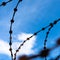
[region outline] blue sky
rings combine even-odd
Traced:
[[[43,27],[47,26],[50,22],[54,22],[53,21],[58,19],[59,17],[60,19],[60,0],[24,0],[19,4],[17,13],[16,14],[14,19],[15,21],[13,25],[13,32],[14,30],[13,35],[13,45],[14,43],[13,47],[18,43],[19,44],[20,42],[21,44],[23,40],[31,35],[35,32],[39,30]],[[5,7],[1,6],[0,9],[0,57],[1,55],[0,60],[11,60],[10,55],[8,54],[9,53],[8,49],[9,49],[8,41],[9,43],[9,30],[10,22],[13,12],[13,10],[18,1],[16,0],[11,1],[13,2],[8,3]],[[27,55],[32,54],[34,54],[34,52],[38,53],[40,49],[44,48],[43,47],[44,39],[46,35],[47,30],[46,30],[42,32],[41,32],[36,36],[35,36],[30,40],[32,41],[30,41],[25,44],[25,47],[27,46],[26,44],[28,44],[29,47],[30,45],[30,48],[26,48],[26,50],[29,51],[25,53],[25,51],[22,52],[24,53],[21,53],[21,50],[19,54],[29,54]],[[60,27],[59,29],[60,25],[60,23],[59,21],[57,25],[56,23],[56,27],[55,25],[50,32],[48,39],[47,47],[51,47],[54,46],[56,39],[60,37]],[[58,48],[51,52],[51,54],[49,58],[52,57],[54,58],[55,57],[60,54],[59,51],[60,48],[58,46]],[[6,0],[0,0],[0,4],[4,1],[8,1]],[[36,60],[40,60],[38,57]],[[14,49],[18,48],[17,47],[16,45],[16,48],[13,48]],[[23,46],[22,51],[23,49],[25,50]],[[56,55],[54,54],[56,51]],[[8,53],[7,53],[6,51],[8,51]],[[28,53],[29,52],[31,53]]]

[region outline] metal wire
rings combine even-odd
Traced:
[[[1,6],[5,6],[13,0],[9,0],[5,2],[2,2],[0,5]]]
[[[9,34],[10,34],[9,40],[10,40],[9,45],[10,46],[9,50],[11,54],[11,58],[12,58],[12,60],[16,60],[16,56],[19,51],[24,44],[25,42],[29,41],[34,36],[35,36],[42,31],[46,30],[48,28],[48,31],[46,32],[46,36],[44,41],[44,49],[42,50],[42,53],[40,52],[40,55],[31,56],[30,58],[34,58],[40,56],[45,58],[45,60],[47,60],[47,54],[49,52],[49,50],[47,50],[46,43],[47,43],[47,38],[48,38],[51,29],[60,21],[60,18],[54,21],[48,25],[40,29],[41,29],[34,33],[32,36],[26,38],[21,45],[19,45],[18,49],[16,50],[16,52],[13,54],[13,52],[12,52],[12,39],[13,37],[12,38],[13,30],[12,30],[13,24],[15,20],[14,19],[16,12],[19,10],[17,8],[20,2],[22,2],[22,0],[18,0],[18,1],[14,9],[14,11],[11,20],[10,20],[10,30],[9,30]],[[9,2],[11,2],[12,0],[8,0],[7,2],[2,2],[2,4],[0,4],[0,6],[6,6]],[[43,56],[42,53],[45,53]],[[13,58],[13,55],[14,55],[14,58]],[[56,60],[57,58],[55,59]],[[47,51],[47,52],[46,52]],[[59,56],[60,57],[60,56]]]

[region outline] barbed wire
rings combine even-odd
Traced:
[[[53,47],[45,49],[44,51],[44,49],[42,50],[37,54],[31,56],[23,55],[18,57],[18,60],[29,60],[34,59],[39,57],[42,58],[49,56],[50,52],[55,49],[59,47],[60,45],[60,37],[58,40],[57,38],[56,45],[53,46]],[[60,59],[60,55],[57,56],[57,57],[53,59],[54,58],[48,59],[51,60],[56,60]],[[44,59],[46,60],[46,58]],[[59,42],[59,43],[58,44],[58,42]]]
[[[60,19],[57,19],[59,20],[55,20],[52,24],[51,22],[48,26],[44,27],[40,30],[36,32],[31,36],[29,37],[25,40],[23,42],[16,51],[15,55],[18,53],[16,52],[20,52],[19,51],[26,41],[30,40],[33,36],[35,36],[42,31],[43,31],[47,28],[50,27],[48,30],[47,34],[46,32],[46,37],[44,43],[44,50],[46,50],[46,44],[49,33],[51,29],[51,27],[52,29],[54,25],[57,24],[58,21],[59,23]],[[47,56],[43,56],[45,57],[45,60],[47,60],[46,57]]]
[[[1,6],[7,6],[5,5],[13,0],[9,0],[6,2],[2,2],[0,5]]]
[[[19,0],[16,5],[14,9],[13,15],[11,20],[9,21],[11,22],[10,27],[10,32],[9,30],[10,38],[10,43],[9,41],[10,49],[9,50],[11,54],[12,60],[16,60],[16,57],[13,58],[12,46],[12,36],[13,30],[12,29],[12,25],[14,22],[14,18],[17,11],[17,8],[19,4],[22,0]]]
[[[34,33],[34,34],[29,37],[26,38],[26,41],[25,39],[21,45],[19,45],[19,46],[15,53],[14,53],[13,55],[12,49],[12,36],[13,30],[12,29],[14,21],[14,18],[16,13],[18,9],[17,8],[20,2],[22,2],[22,0],[18,0],[18,1],[14,9],[13,16],[12,14],[12,19],[10,21],[10,29],[9,32],[10,36],[9,40],[10,38],[9,47],[10,45],[9,52],[10,50],[12,60],[16,60],[16,56],[19,51],[24,44],[24,43],[28,41],[34,36],[35,36],[42,31],[43,31],[48,28],[48,32],[47,30],[46,35],[44,42],[44,48],[40,53],[40,54],[29,57],[31,58],[38,57],[38,56],[46,58],[44,59],[47,60],[47,58],[45,57],[47,57],[50,50],[46,47],[47,39],[51,29],[53,28],[55,24],[57,24],[60,20],[60,18],[56,20],[53,21],[53,22],[46,26],[42,28],[38,31]],[[0,6],[7,6],[5,5],[13,0],[10,0],[6,2],[2,2],[2,4]],[[60,44],[59,41],[58,43]],[[14,55],[14,59],[13,56]]]
[[[45,51],[47,47],[46,46],[48,36],[50,32],[50,31],[57,22],[58,21],[54,21],[54,23],[50,23],[50,28],[49,26],[47,33],[46,31],[46,36],[44,42],[44,49]],[[45,55],[45,60],[47,60],[46,56]]]

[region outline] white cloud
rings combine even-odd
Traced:
[[[9,48],[9,47],[8,43],[0,39],[0,52],[1,54],[5,54],[10,55]]]
[[[33,37],[25,43],[23,47],[21,48],[20,53],[21,54],[25,53],[23,54],[29,54],[34,53],[34,50],[32,48],[34,47],[36,39],[36,36]],[[22,33],[18,35],[18,40],[22,41],[23,42],[25,40],[27,40],[25,39],[29,37],[33,34]],[[22,52],[21,53],[21,51],[22,51]]]
[[[18,34],[18,40],[22,40],[20,41],[25,40],[27,39],[25,38],[27,38],[33,35],[33,34],[21,33],[22,34]],[[36,38],[35,36],[31,38],[30,41],[33,40],[37,39]]]
[[[30,54],[34,53],[34,50],[32,48],[34,47],[36,39],[35,35],[34,37],[33,37],[23,45],[18,54],[18,55],[25,54],[29,55]],[[23,40],[27,39],[26,38],[31,36],[33,34],[22,33],[18,35],[17,38],[19,40],[21,40],[22,42],[17,42],[13,42],[13,46],[12,44],[13,49],[13,53],[15,53],[15,51],[21,43],[24,41]],[[0,53],[6,54],[10,56],[9,48],[9,44],[3,40],[0,40]]]

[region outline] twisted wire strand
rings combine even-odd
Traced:
[[[47,41],[47,39],[51,29],[53,28],[55,24],[58,24],[56,23],[60,20],[59,19],[57,20],[52,23],[50,23],[50,28],[49,26],[47,33],[46,31],[46,36],[44,42],[44,50],[48,48],[46,47]],[[45,55],[45,60],[47,60],[47,57]]]
[[[25,40],[23,42],[18,48],[16,51],[16,53],[14,54],[16,58],[16,55],[19,51],[26,41],[30,40],[33,36],[35,36],[42,31],[43,31],[47,28],[50,27],[48,30],[47,34],[46,35],[45,41],[44,42],[44,46],[46,50],[46,44],[49,33],[52,27],[56,24],[58,24],[56,23],[60,21],[60,17],[59,19],[54,21],[54,22],[49,24],[48,26],[44,27],[40,30],[36,32],[31,36],[29,37]],[[46,57],[45,60],[47,60]]]
[[[2,2],[0,5],[1,6],[6,6],[8,3],[12,1],[13,0],[9,0],[5,2]]]
[[[13,30],[12,29],[12,25],[14,22],[14,18],[17,11],[17,8],[19,4],[22,0],[19,0],[16,6],[15,6],[12,18],[10,21],[11,22],[10,27],[10,31],[9,32],[10,36],[10,40],[9,44],[10,48],[9,50],[11,54],[12,60],[16,60],[16,58],[13,58],[12,46],[12,36]]]
[[[47,48],[46,45],[48,36],[50,32],[51,28],[52,29],[52,25],[51,27],[50,26],[47,32],[46,31],[46,36],[44,42],[44,50],[48,49]],[[47,60],[47,56],[45,56],[45,60]]]
[[[42,31],[43,31],[47,28],[49,27],[48,31],[46,32],[46,36],[44,42],[44,49],[48,48],[46,47],[47,39],[51,29],[52,29],[55,24],[58,24],[56,23],[60,21],[60,17],[59,19],[54,21],[54,22],[49,24],[48,26],[44,27],[38,31],[36,32],[31,36],[27,38],[25,39],[27,40],[24,40],[22,44],[19,46],[14,55],[14,59],[13,57],[12,46],[12,34],[13,32],[12,27],[14,22],[14,18],[17,11],[17,8],[19,4],[22,0],[18,0],[18,2],[15,7],[14,10],[12,18],[10,21],[11,25],[10,23],[10,28],[9,35],[10,33],[10,38],[9,47],[10,45],[9,52],[10,50],[12,60],[16,60],[16,55],[18,51],[19,53],[19,51],[24,44],[25,42],[29,40],[34,36],[35,36]],[[6,2],[2,2],[2,4],[0,4],[0,6],[5,6],[10,2],[13,0],[9,0]],[[46,56],[45,59],[46,60],[47,60]],[[60,57],[60,56],[59,55],[59,57]]]
[[[50,52],[58,47],[59,46],[54,45],[56,46],[50,47],[52,48],[48,48],[45,50],[41,50],[38,54],[30,55],[32,56],[23,55],[18,58],[18,60],[27,60],[34,59],[38,57],[41,58],[39,57],[44,58],[46,56],[48,56]],[[53,59],[54,58],[48,59],[51,60],[59,60],[60,59],[60,55],[57,56],[57,57]],[[60,41],[59,38],[58,41]],[[47,60],[47,58],[44,59]],[[57,42],[56,43],[57,45]],[[60,46],[60,43],[59,44]]]
[[[11,21],[10,29],[9,34],[10,32],[10,43],[9,41],[10,49],[9,50],[11,54],[12,60],[13,60],[13,56],[12,47],[12,31],[13,33],[12,28],[12,23]]]
[[[57,20],[56,20],[52,23],[49,24],[50,28],[49,26],[47,33],[46,31],[46,36],[44,42],[44,49],[46,49],[46,47],[47,39],[51,29],[53,28],[55,24],[58,24],[56,23],[60,21],[60,19],[59,19]]]
[[[50,51],[54,50],[55,48],[57,48],[56,46],[54,46],[51,48],[48,49],[44,52],[44,50],[41,51],[38,54],[35,54],[30,56],[27,56],[27,55],[23,55],[19,57],[18,60],[30,60],[30,59],[34,59],[39,57],[40,58],[40,57],[43,57],[44,55],[44,53],[48,51],[48,55],[49,55]],[[60,59],[60,55],[57,56],[56,58],[53,59],[52,57],[51,59],[48,60],[59,60]],[[44,59],[47,60],[47,58]],[[52,49],[53,47],[54,49]],[[55,48],[54,47],[55,47]]]

